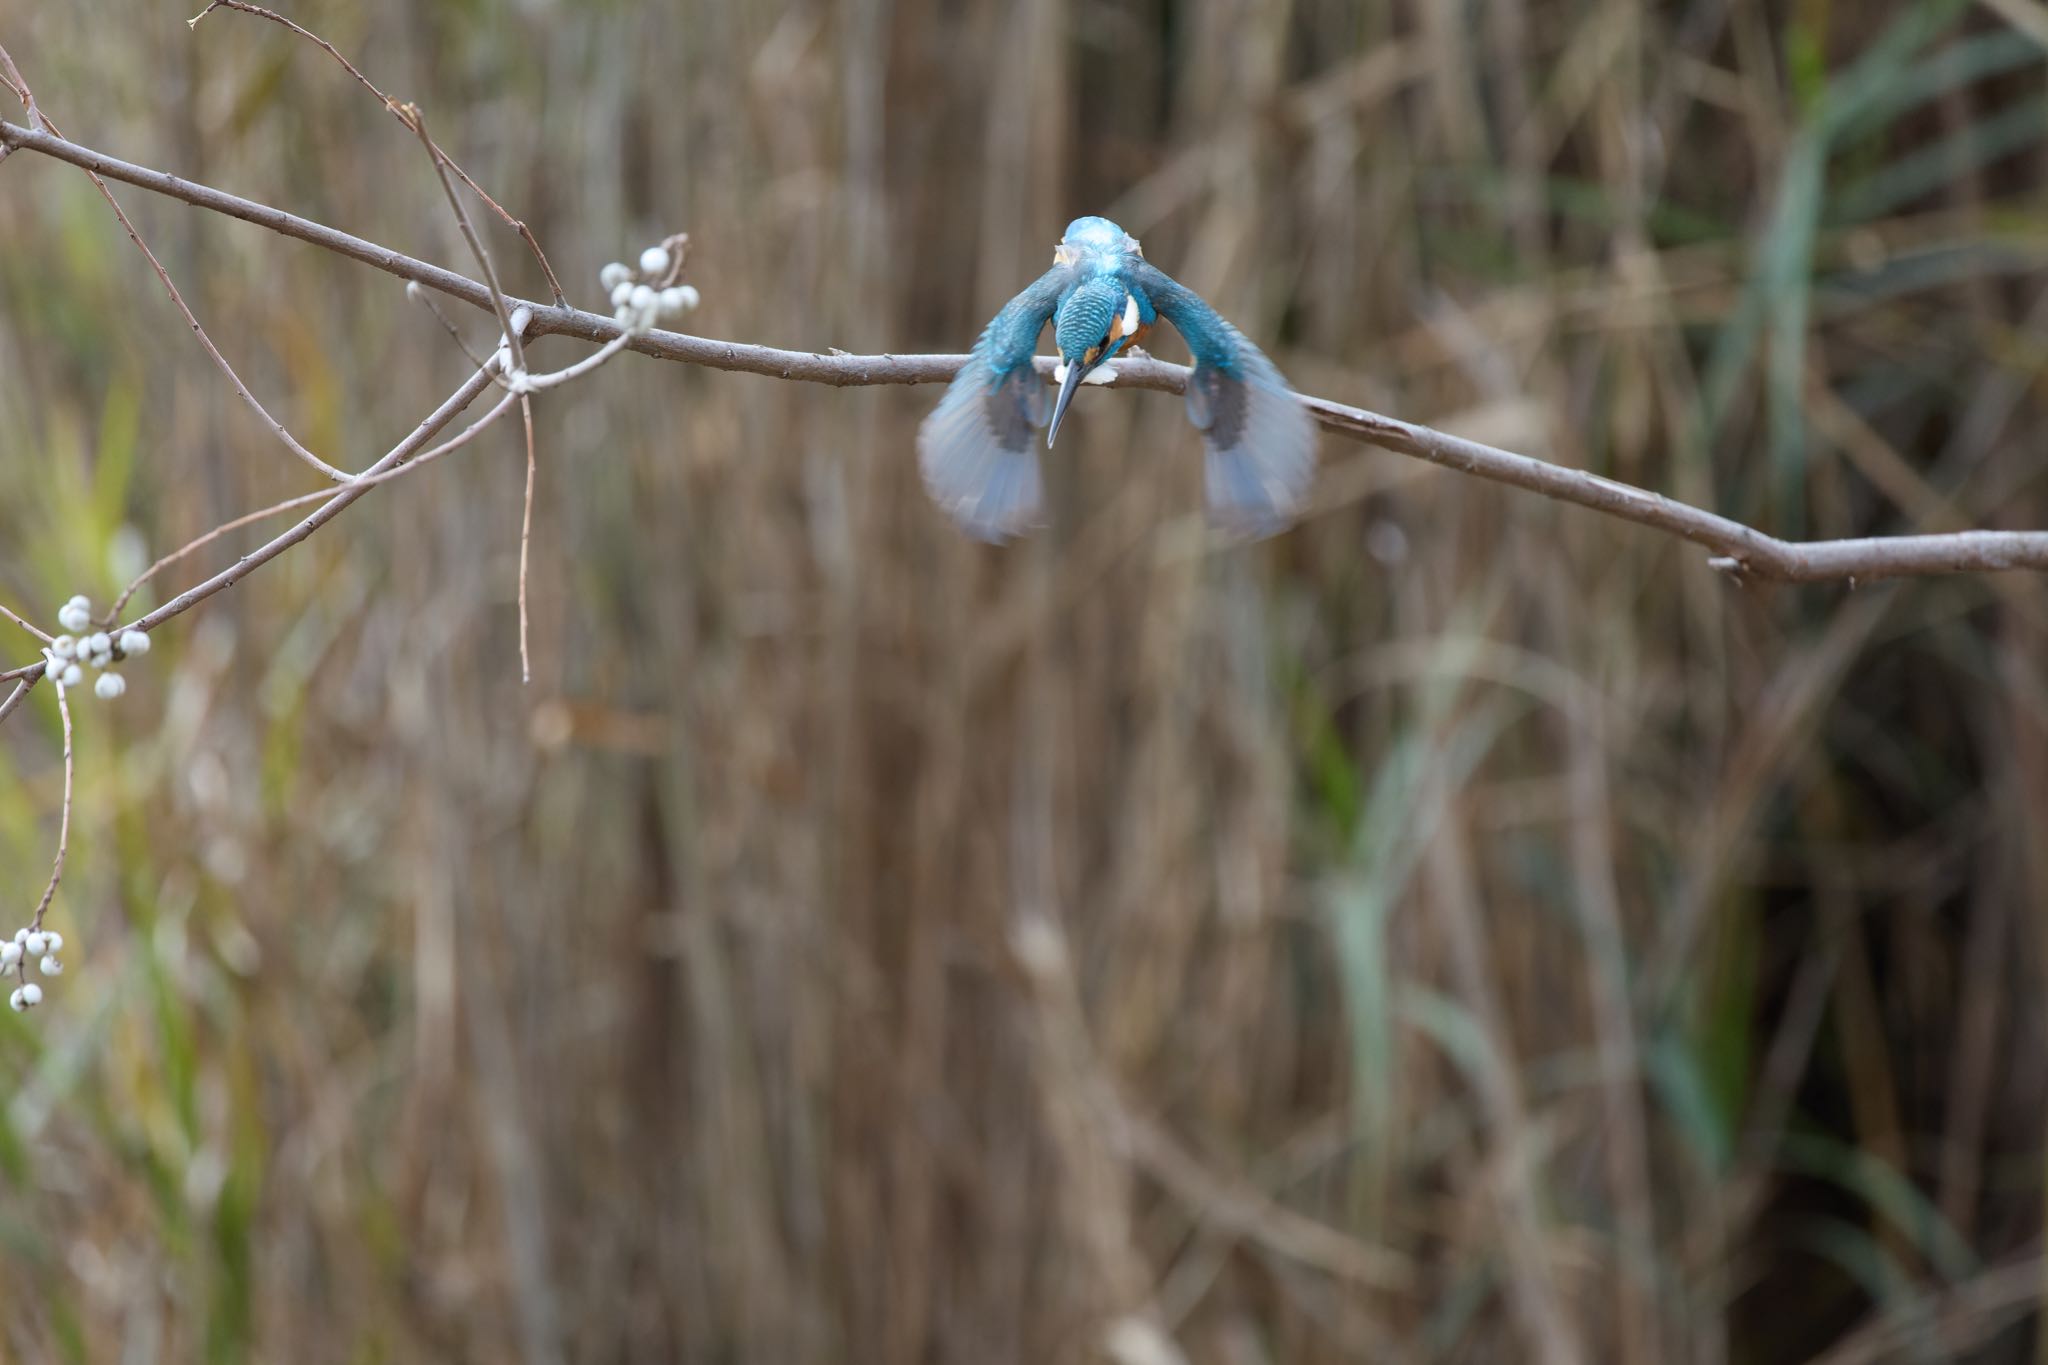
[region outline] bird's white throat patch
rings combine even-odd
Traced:
[[[1115,383],[1116,375],[1113,363],[1105,362],[1089,372],[1080,382],[1085,385],[1109,385]],[[1064,384],[1069,367],[1063,360],[1056,367],[1051,376],[1056,384]]]

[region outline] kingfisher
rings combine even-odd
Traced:
[[[1041,523],[1042,483],[1033,435],[1045,426],[1050,450],[1080,384],[1113,382],[1113,361],[1137,345],[1161,317],[1173,324],[1195,361],[1185,393],[1186,414],[1204,438],[1207,503],[1212,521],[1230,534],[1256,538],[1286,527],[1306,497],[1315,466],[1315,429],[1311,416],[1271,361],[1203,299],[1146,261],[1138,241],[1104,217],[1074,219],[1055,249],[1052,268],[1010,301],[985,328],[967,361],[919,432],[920,465],[929,494],[971,537],[1001,543]],[[1050,319],[1061,359],[1053,375],[1059,389],[1049,405],[1033,361],[1038,338]]]

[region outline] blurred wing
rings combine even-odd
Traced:
[[[1140,263],[1135,274],[1156,309],[1184,336],[1195,362],[1186,395],[1188,417],[1204,435],[1207,497],[1212,519],[1231,533],[1263,537],[1284,529],[1306,499],[1314,475],[1316,436],[1314,420],[1269,359],[1200,297],[1149,264]]]
[[[1074,278],[1073,268],[1059,265],[1019,294],[991,321],[938,406],[924,422],[919,435],[920,466],[929,494],[971,537],[998,543],[1039,524],[1041,481],[1034,436],[1049,416],[1046,389],[1031,364],[1039,335]]]

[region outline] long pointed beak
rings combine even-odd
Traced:
[[[1064,415],[1084,376],[1084,367],[1075,362],[1068,362],[1065,377],[1056,400],[1049,426],[1047,443],[1048,449],[1052,447]]]

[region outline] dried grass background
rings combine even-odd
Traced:
[[[0,1019],[0,1353],[13,1360],[883,1361],[2014,1361],[2037,1358],[2048,1044],[2041,1003],[2048,868],[2048,597],[2035,577],[1744,592],[1657,534],[1328,440],[1315,512],[1280,540],[1233,550],[1201,529],[1197,444],[1169,396],[1087,393],[1051,466],[1056,528],[1003,552],[967,544],[921,495],[912,435],[938,391],[815,389],[626,358],[541,404],[534,687],[519,686],[513,604],[522,452],[515,428],[365,503],[275,566],[170,626],[118,705],[83,701],[72,868],[54,911],[72,966],[38,1014]],[[2034,0],[1673,0],[907,0],[435,5],[319,0],[290,10],[427,113],[444,145],[535,230],[585,304],[601,263],[687,228],[704,334],[823,350],[962,350],[1078,212],[1106,212],[1270,349],[1298,386],[1637,481],[1790,535],[2046,525],[2048,11]],[[74,590],[103,601],[148,556],[308,482],[222,385],[80,174],[20,155],[0,167],[0,598],[45,618]],[[0,34],[69,136],[458,266],[464,257],[421,149],[315,51],[257,20],[106,0],[0,8]],[[455,386],[465,362],[389,278],[129,190],[121,196],[243,375],[316,450],[358,468]],[[0,745],[0,867],[25,913],[51,856],[59,780],[53,698],[40,694]],[[498,261],[527,293],[538,275],[499,230]]]

